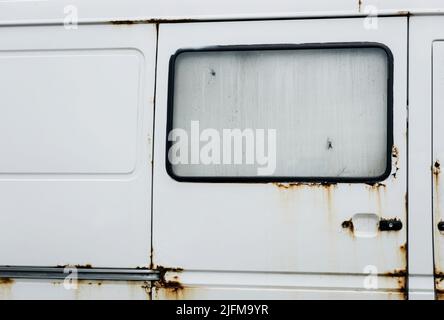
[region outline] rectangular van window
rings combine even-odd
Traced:
[[[390,51],[381,44],[325,44],[313,45],[217,47],[194,50],[180,50],[170,60],[169,110],[167,152],[167,170],[172,177],[183,181],[237,181],[244,180],[271,181],[377,181],[385,179],[390,174],[392,138],[392,60]]]

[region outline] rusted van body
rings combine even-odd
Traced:
[[[444,5],[438,1],[372,1],[368,0],[314,1],[206,1],[152,0],[0,1],[0,226],[0,299],[426,299],[443,298],[444,228],[440,162],[444,160],[441,121],[444,117]],[[226,158],[196,159],[191,146],[191,165],[172,162],[168,155],[173,143],[169,133],[176,128],[192,137],[195,123],[200,123],[198,145],[205,129],[214,138],[225,129],[253,129],[257,152],[260,130],[276,130],[276,158],[269,172],[256,163],[219,163]]]

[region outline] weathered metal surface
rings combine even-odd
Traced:
[[[0,61],[1,68],[0,83],[4,90],[0,99],[1,144],[3,152],[0,162],[0,224],[4,226],[0,239],[3,244],[0,248],[0,265],[26,266],[91,265],[97,268],[132,268],[149,266],[151,190],[151,143],[148,138],[152,136],[156,29],[154,25],[136,25],[129,28],[117,28],[108,24],[86,26],[74,31],[52,26],[13,28],[1,28]]]
[[[114,21],[138,21],[157,22],[182,21],[186,19],[207,20],[283,18],[341,16],[365,16],[376,11],[378,15],[390,15],[397,16],[401,15],[427,13],[437,14],[444,12],[444,6],[440,0],[426,0],[422,1],[410,0],[394,0],[390,1],[372,0],[342,0],[330,1],[326,0],[308,1],[277,0],[272,3],[264,0],[244,0],[240,6],[237,0],[222,0],[209,2],[201,0],[188,1],[172,0],[126,0],[124,3],[118,0],[78,0],[38,1],[39,11],[35,11],[35,0],[27,1],[6,1],[0,2],[0,23],[9,24],[28,23],[63,23],[68,15],[69,20],[73,13],[77,13],[79,20],[88,23]]]
[[[443,201],[444,191],[442,187],[442,173],[441,164],[444,152],[444,142],[442,136],[441,121],[444,115],[442,104],[444,100],[443,90],[444,86],[443,76],[444,72],[444,41],[438,41],[433,43],[433,94],[432,98],[433,114],[433,163],[431,168],[431,172],[433,176],[433,211],[434,223],[433,227],[434,237],[435,263],[434,268],[436,296],[437,299],[442,299],[444,290],[443,284],[444,272],[444,232],[440,230],[440,225],[444,219],[443,215]]]
[[[63,300],[67,299],[72,300],[101,299],[111,300],[118,299],[129,300],[151,300],[151,283],[140,281],[107,281],[79,280],[76,282],[77,288],[70,287],[62,280],[58,280],[38,279],[40,280],[2,278],[0,281],[0,300],[10,300],[33,299],[45,300],[48,299]]]
[[[190,300],[213,299],[354,299],[392,299],[403,300],[407,298],[406,291],[406,272],[398,271],[389,274],[376,276],[372,281],[376,281],[378,288],[368,289],[362,288],[362,284],[366,281],[366,276],[358,275],[324,274],[261,273],[249,272],[228,272],[182,271],[167,271],[165,275],[164,284],[158,283],[153,286],[152,295],[153,300]]]
[[[408,207],[409,213],[408,224],[409,294],[411,299],[434,299],[433,263],[434,257],[433,240],[435,224],[432,220],[433,216],[432,202],[433,196],[433,177],[431,169],[433,165],[432,152],[433,142],[440,138],[435,135],[432,139],[432,73],[433,69],[432,56],[432,48],[434,41],[443,37],[442,31],[444,26],[443,17],[409,16],[409,58],[408,71],[409,75],[408,100],[409,119],[408,130],[408,140],[409,144],[408,153],[408,170],[409,192]]]
[[[383,290],[371,291],[362,291],[361,286],[352,286],[343,290],[332,290],[329,286],[335,282],[330,279],[325,281],[330,285],[319,290],[296,285],[290,290],[277,290],[280,297],[308,297],[312,296],[345,297],[356,297],[356,292],[361,292],[364,297],[404,298],[406,290],[406,252],[405,237],[407,199],[401,201],[406,197],[405,190],[406,150],[402,132],[403,124],[396,121],[397,131],[396,146],[392,155],[396,165],[389,180],[357,190],[357,186],[349,185],[315,184],[285,184],[262,186],[248,186],[253,190],[245,192],[241,186],[232,186],[234,193],[239,192],[239,197],[232,194],[223,199],[218,195],[223,195],[224,187],[204,186],[211,190],[205,194],[213,205],[219,201],[243,203],[240,207],[224,203],[219,208],[207,207],[194,211],[191,202],[186,199],[196,199],[188,194],[179,200],[181,207],[180,214],[186,216],[184,221],[180,216],[177,220],[171,219],[180,226],[167,226],[158,230],[165,233],[165,237],[177,237],[176,241],[189,242],[189,232],[199,240],[206,237],[211,240],[213,223],[205,224],[208,215],[216,215],[215,220],[226,234],[214,234],[222,240],[214,242],[208,241],[216,253],[220,253],[221,248],[238,248],[236,245],[243,241],[247,246],[241,246],[236,262],[232,259],[225,260],[238,271],[257,267],[275,273],[275,270],[293,270],[300,267],[309,269],[309,265],[302,265],[305,257],[293,255],[292,250],[311,242],[301,236],[292,236],[292,234],[309,230],[313,230],[324,239],[333,238],[332,244],[321,240],[322,245],[335,247],[324,248],[316,253],[325,260],[320,262],[325,268],[334,270],[341,269],[341,263],[337,257],[348,256],[344,259],[344,263],[354,259],[365,260],[357,252],[368,248],[360,237],[356,237],[352,217],[357,213],[341,203],[352,202],[355,209],[358,203],[364,204],[363,212],[374,212],[380,217],[397,217],[405,225],[397,232],[379,233],[375,236],[383,238],[375,244],[378,250],[365,252],[373,257],[379,252],[398,252],[393,256],[376,258],[377,265],[382,267],[383,272],[380,278],[387,282]],[[249,289],[238,287],[242,282],[241,277],[218,283],[211,280],[217,272],[199,275],[204,281],[197,284],[192,280],[182,279],[178,270],[159,268],[162,276],[155,289],[158,298],[207,298],[226,295],[230,295],[234,292],[246,297],[253,292],[266,295],[276,291],[274,285],[280,281],[270,284],[267,288]],[[18,281],[6,278],[0,281],[0,293],[12,298],[28,296],[29,288],[34,286],[35,282]],[[187,265],[188,269],[193,269],[193,262],[180,263],[181,256],[174,252],[174,244],[162,244],[156,251],[159,261],[167,265]],[[128,12],[112,17],[123,20],[112,20],[108,17],[105,21],[111,21],[112,27],[119,30],[130,24],[132,29],[137,25],[146,23],[167,22],[161,18],[125,20],[132,14]],[[286,224],[283,228],[284,235],[273,240],[276,245],[268,246],[260,242],[263,236],[271,238],[273,234],[265,227],[256,231],[251,231],[257,224],[256,219],[262,219],[272,227],[279,227]],[[98,290],[105,282],[81,282],[80,297],[92,297],[102,290]],[[199,221],[207,228],[200,237],[196,235],[200,232],[189,230],[185,234],[181,231],[187,220]],[[143,283],[138,286],[134,283],[124,285],[120,284],[119,289],[124,288],[125,296],[131,296],[133,287],[139,297],[141,292],[146,294],[148,284]],[[61,21],[58,17],[54,18],[51,12],[60,12],[59,4],[55,7],[46,7],[42,14],[55,21]],[[360,13],[369,1],[349,1]],[[437,296],[442,295],[440,286],[442,275],[438,268],[435,273],[437,280]],[[256,256],[252,259],[247,256],[249,247],[254,245],[259,242],[260,249],[252,253]],[[56,262],[82,261],[83,266],[92,259],[78,259],[74,257],[70,259],[62,258]],[[137,265],[146,266],[150,263],[146,256],[148,251],[144,248],[143,257]],[[32,21],[33,16],[24,9],[20,21]],[[0,23],[8,19],[9,6],[6,11],[0,9]],[[108,266],[110,262],[106,259],[94,261],[93,265]],[[256,288],[263,278],[259,278],[245,285]],[[352,264],[349,272],[362,269],[363,264]],[[172,182],[169,190],[181,192],[181,188]],[[242,225],[242,232],[236,227],[231,231],[233,220]],[[195,195],[202,194],[198,188],[187,185]],[[264,40],[250,33],[252,43]],[[402,67],[404,58],[399,55],[398,70]],[[437,178],[435,190],[439,190],[439,173],[434,173]],[[62,197],[58,208],[63,208],[63,203],[70,202]],[[254,213],[247,219],[239,218],[239,215]],[[403,119],[404,113],[400,110],[395,119]],[[169,211],[162,208],[154,214],[163,214]],[[71,294],[61,294],[59,297],[77,297]],[[404,81],[404,75],[401,71],[396,76]],[[367,37],[377,41],[382,39],[371,35]],[[397,93],[397,101],[403,101],[402,95]],[[195,252],[199,253],[201,246],[197,243]],[[104,294],[105,297],[116,288],[112,283],[112,290]],[[269,251],[277,248],[277,254],[273,255]],[[409,14],[402,10],[398,10],[399,15]],[[212,256],[199,255],[210,261]],[[39,288],[47,288],[45,284],[38,283]],[[172,18],[177,22],[185,22],[185,20]],[[274,41],[283,41],[280,35]],[[233,235],[235,241],[225,238]],[[85,15],[82,19],[88,19],[93,16]],[[159,151],[159,157],[163,156],[165,152]],[[164,253],[170,249],[172,256]],[[221,217],[228,220],[231,224],[224,222]],[[346,36],[344,40],[349,40],[354,38]],[[36,190],[34,186],[26,192]],[[267,202],[259,198],[268,197]],[[328,225],[325,220],[319,223],[319,219],[328,220]],[[396,52],[401,47],[398,42]],[[71,192],[81,192],[74,188]],[[331,256],[323,254],[331,251]],[[403,85],[398,84],[400,92]],[[18,45],[20,50],[27,49]],[[69,220],[70,215],[62,218]],[[296,246],[290,241],[297,241]],[[198,266],[202,261],[195,261]],[[222,263],[221,268],[228,266]],[[295,10],[302,13],[301,8]],[[256,205],[248,204],[256,201]],[[354,242],[350,246],[350,238]],[[174,254],[179,257],[175,261]],[[120,261],[114,261],[118,266]],[[403,39],[406,35],[398,36]],[[338,275],[337,279],[344,279]],[[394,266],[402,268],[397,270]],[[136,223],[140,226],[140,220]],[[62,285],[58,281],[57,286]],[[270,214],[264,212],[268,210]]]
[[[338,274],[338,281],[346,281],[346,275],[355,274],[364,275],[369,267],[375,267],[382,280],[387,278],[387,290],[377,291],[380,297],[389,297],[389,292],[396,292],[401,299],[406,297],[407,258],[406,247],[407,212],[406,149],[406,51],[407,27],[405,18],[380,18],[377,30],[364,30],[361,19],[227,23],[196,23],[160,25],[159,36],[158,87],[167,87],[168,58],[179,49],[222,45],[278,43],[308,43],[369,41],[383,43],[393,52],[395,65],[394,102],[394,142],[391,175],[384,181],[373,184],[323,183],[227,184],[179,183],[171,179],[165,172],[166,90],[157,91],[156,110],[155,172],[153,213],[154,229],[154,263],[167,266],[179,266],[184,269],[183,275],[194,270],[201,270],[199,284],[182,278],[170,279],[174,284],[173,288],[156,287],[154,296],[162,297],[175,296],[204,298],[211,295],[213,279],[227,272],[240,272],[244,275],[261,271],[273,279],[276,274]],[[399,219],[404,226],[399,231],[378,231],[378,220],[383,219]],[[316,291],[319,296],[334,294],[334,281],[315,289],[308,281],[305,286]],[[343,226],[344,221],[352,221],[359,213],[372,225],[363,231],[363,224],[352,230],[348,222]],[[227,281],[222,291],[234,294],[241,292],[236,285],[242,282],[242,276]],[[372,296],[371,290],[363,290],[362,283],[349,290],[364,295]],[[248,286],[260,286],[264,278],[256,277]],[[290,292],[302,292],[297,284]],[[300,33],[302,29],[310,32]]]

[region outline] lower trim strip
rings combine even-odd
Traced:
[[[159,271],[142,269],[121,269],[99,268],[62,267],[16,267],[8,266],[6,267],[0,267],[0,278],[35,279],[66,279],[68,276],[75,277],[79,280],[99,280],[122,281],[156,281],[160,280],[160,275]]]

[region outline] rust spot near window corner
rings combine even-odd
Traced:
[[[398,146],[393,145],[392,150],[392,157],[394,160],[393,165],[395,169],[395,170],[391,175],[392,177],[396,179],[399,169],[399,164],[400,156],[399,158],[400,153],[398,148],[396,147]]]
[[[316,187],[329,189],[336,186],[337,184],[338,183],[320,182],[295,182],[287,183],[275,182],[271,184],[281,189],[286,190],[293,189],[295,190],[308,187]]]
[[[386,185],[382,183],[377,182],[375,183],[366,183],[366,185],[370,187],[373,190],[385,189],[386,187]]]
[[[399,148],[398,150],[397,146],[393,145],[392,150],[392,157],[398,159],[399,159]]]

